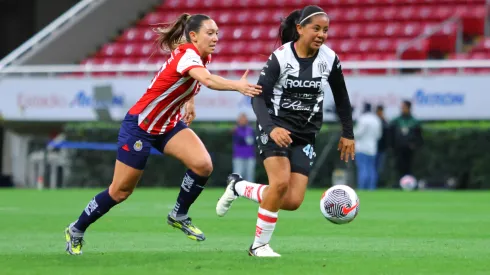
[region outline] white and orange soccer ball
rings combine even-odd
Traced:
[[[320,209],[325,218],[331,222],[335,224],[345,224],[351,222],[357,215],[359,211],[359,199],[356,192],[353,189],[346,185],[336,185],[331,187],[323,193],[320,202]]]

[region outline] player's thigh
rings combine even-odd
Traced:
[[[279,147],[273,140],[269,138],[267,134],[260,132],[257,138],[258,144],[259,154],[263,161],[264,166],[268,176],[269,186],[279,185],[283,188],[287,188],[289,184],[289,179],[291,172],[291,167],[289,159],[290,148]]]
[[[132,192],[140,179],[150,154],[153,137],[139,128],[139,127],[132,116],[126,116],[122,123],[119,133],[118,138],[117,160],[116,161],[113,180],[109,189],[110,194],[115,200],[120,201],[126,199]]]
[[[303,145],[296,145],[291,148],[291,154],[290,158],[291,164],[291,173],[297,173],[303,175],[308,178],[314,163],[316,156],[315,150],[313,145],[309,144]]]
[[[163,151],[166,154],[174,157],[182,162],[187,167],[200,176],[209,176],[213,169],[211,158],[207,150],[202,142],[196,134],[190,128],[183,128],[172,136],[164,146]]]

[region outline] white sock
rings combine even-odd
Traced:
[[[278,214],[278,212],[272,212],[259,207],[256,229],[255,237],[254,242],[252,246],[252,249],[269,243],[276,225]]]
[[[266,185],[254,183],[243,180],[244,181],[237,182],[235,185],[235,189],[238,194],[243,197],[245,197],[256,202],[260,203],[262,200],[262,195]]]

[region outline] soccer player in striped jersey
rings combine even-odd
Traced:
[[[236,174],[231,174],[228,178],[228,185],[223,195],[219,200],[215,210],[220,217],[225,215],[237,197],[245,197],[260,204],[254,241],[249,250],[249,255],[260,257],[280,257],[269,245],[277,221],[279,209],[293,211],[299,208],[303,201],[308,181],[308,177],[316,155],[314,148],[315,140],[323,121],[323,98],[328,84],[331,88],[342,127],[342,135],[338,147],[341,152],[341,159],[346,161],[350,158],[354,159],[354,141],[352,117],[352,111],[339,59],[335,52],[324,44],[329,26],[329,19],[323,10],[316,6],[308,6],[300,10],[293,11],[282,23],[280,29],[280,37],[283,45],[273,52],[261,73],[258,84],[262,86],[263,93],[251,100],[257,119],[257,143],[269,180],[269,186],[246,181]]]
[[[162,66],[141,98],[128,112],[122,122],[118,137],[118,148],[113,179],[108,189],[98,194],[90,201],[77,220],[69,225],[65,230],[66,250],[69,254],[82,254],[82,242],[86,229],[116,205],[127,199],[135,188],[143,172],[152,147],[167,155],[173,156],[182,162],[188,169],[183,178],[180,191],[174,209],[166,216],[168,224],[183,231],[190,239],[201,241],[206,240],[203,232],[192,223],[188,214],[189,208],[201,193],[213,169],[210,156],[200,139],[188,126],[195,116],[193,98],[198,92],[201,84],[213,90],[236,91],[252,97],[261,93],[261,86],[248,83],[246,79],[247,71],[240,80],[230,80],[211,74],[206,68],[218,41],[218,27],[212,19],[205,15],[196,15],[182,14],[170,28],[158,28],[159,44],[163,49],[171,50],[171,56]],[[185,109],[185,116],[180,112]]]

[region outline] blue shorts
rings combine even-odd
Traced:
[[[171,138],[181,130],[188,128],[186,124],[182,121],[179,121],[173,129],[166,133],[159,135],[153,135],[141,129],[138,124],[138,115],[132,115],[128,113],[122,122],[118,137],[118,141],[117,160],[129,166],[139,170],[144,170],[152,147],[161,153],[162,153],[166,145]]]

